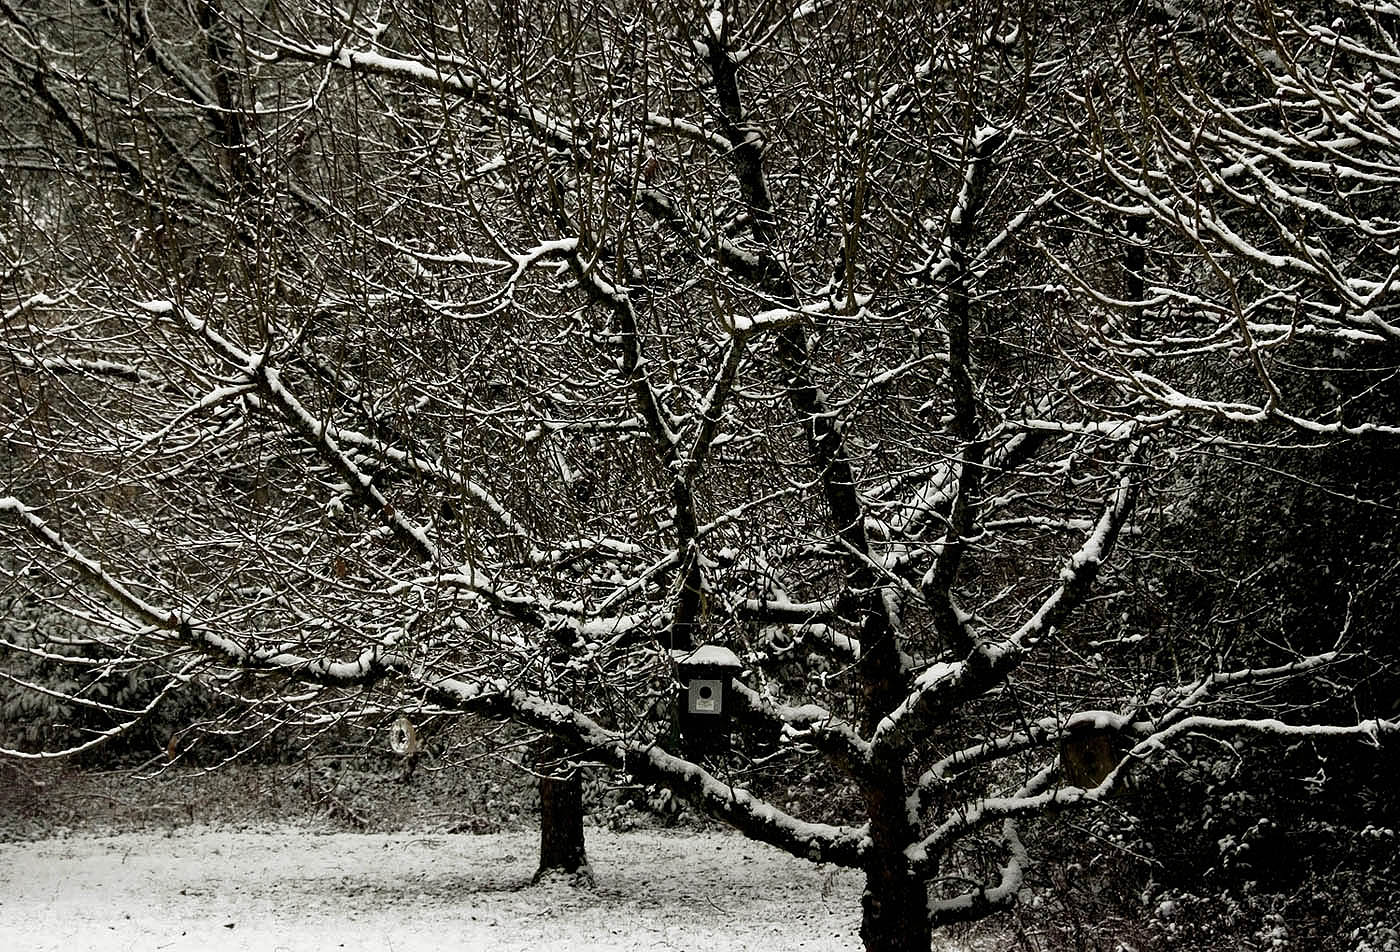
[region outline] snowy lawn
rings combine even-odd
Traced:
[[[343,949],[382,952],[481,950],[488,952],[586,952],[591,949],[760,950],[846,950],[858,948],[860,875],[850,871],[816,866],[734,835],[588,831],[588,850],[598,884],[591,892],[556,883],[532,886],[538,833],[528,832],[481,835],[317,834],[303,831],[237,832],[188,826],[179,830],[0,844],[0,949],[65,952],[153,952],[157,950],[308,952]]]

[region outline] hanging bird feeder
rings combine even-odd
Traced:
[[[420,748],[420,742],[416,730],[406,716],[399,716],[392,725],[390,731],[390,746],[395,753],[407,757],[416,754]]]

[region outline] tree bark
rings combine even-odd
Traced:
[[[582,772],[575,764],[561,758],[561,751],[553,745],[545,743],[538,759],[542,768],[540,778],[540,863],[534,878],[536,882],[547,876],[557,874],[570,877],[577,885],[592,885],[592,875],[586,856],[583,820]]]
[[[926,881],[911,874],[904,848],[916,839],[907,814],[902,765],[886,765],[870,778],[864,791],[873,849],[865,866],[866,884],[862,902],[861,938],[866,952],[929,952],[933,940]]]

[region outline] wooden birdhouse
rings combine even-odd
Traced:
[[[726,750],[729,746],[731,710],[733,701],[733,681],[742,669],[742,662],[729,648],[713,645],[703,645],[689,651],[681,650],[673,652],[679,694],[677,707],[682,744],[687,756]]]

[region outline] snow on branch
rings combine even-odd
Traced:
[[[861,639],[842,633],[834,625],[823,622],[813,622],[810,618],[795,617],[784,620],[768,619],[778,623],[764,625],[753,645],[766,660],[779,660],[793,652],[812,652],[848,663],[857,661],[861,654]],[[755,617],[745,615],[746,607],[733,609],[738,617]],[[740,604],[747,606],[752,605],[752,599]]]
[[[1354,724],[1292,724],[1276,718],[1221,718],[1199,715],[1170,719],[1133,721],[1107,712],[1082,712],[1052,731],[1044,721],[1028,732],[1020,732],[944,759],[944,775],[962,765],[956,762],[965,755],[968,766],[990,750],[1001,756],[1044,743],[1084,726],[1109,731],[1137,741],[1096,786],[1086,788],[1071,785],[1055,786],[1059,773],[1054,765],[1045,768],[1012,796],[977,798],[952,811],[945,820],[905,853],[916,870],[935,870],[937,858],[960,838],[993,822],[1102,802],[1116,790],[1132,764],[1148,758],[1193,734],[1219,735],[1252,734],[1273,738],[1357,741],[1376,745],[1381,737],[1400,735],[1400,721],[1393,719],[1367,719]],[[930,779],[926,773],[921,785]]]
[[[840,599],[834,596],[829,598],[804,602],[793,602],[784,598],[747,598],[736,601],[731,609],[740,617],[754,620],[760,623],[807,624],[828,621],[835,618],[840,606]]]
[[[255,388],[252,383],[241,383],[236,385],[215,387],[171,417],[166,423],[154,430],[136,437],[132,445],[133,449],[144,448],[158,442],[171,434],[185,421],[254,392]]]
[[[491,495],[463,478],[453,477],[445,467],[435,466],[424,459],[390,448],[353,432],[341,431],[306,408],[283,381],[279,372],[260,356],[251,354],[211,328],[207,322],[165,300],[141,303],[142,309],[154,314],[177,314],[190,329],[202,336],[211,349],[231,365],[242,368],[247,378],[272,406],[276,407],[290,426],[332,466],[372,514],[385,523],[396,538],[425,563],[436,566],[442,561],[438,550],[424,528],[395,508],[367,474],[342,446],[339,437],[347,436],[351,445],[371,446],[397,462],[415,465],[445,479],[482,501],[509,528],[519,527],[512,516]],[[499,593],[486,577],[468,566],[461,570],[472,576],[472,589],[501,614],[540,630],[547,627],[546,617],[528,601]]]
[[[27,760],[53,760],[71,757],[96,748],[131,730],[157,709],[176,688],[184,683],[180,677],[172,677],[142,709],[128,712],[129,716],[119,723],[100,731],[81,743],[56,751],[40,751],[36,752],[4,747],[0,747],[0,757]],[[85,700],[72,695],[43,689],[43,693],[52,695],[68,703],[80,703]],[[7,679],[37,690],[37,687],[5,675]],[[107,705],[97,705],[104,711],[112,712],[117,710]]]
[[[712,146],[717,152],[726,153],[733,149],[733,143],[723,135],[681,118],[653,113],[648,113],[647,118],[648,125],[657,130],[669,132]]]
[[[1291,724],[1276,718],[1219,718],[1201,715],[1183,718],[1150,736],[1135,747],[1132,753],[1136,755],[1157,747],[1163,747],[1179,737],[1195,732],[1214,735],[1248,733],[1289,739],[1354,740],[1375,744],[1383,736],[1400,736],[1400,719],[1367,719],[1354,724]]]
[[[910,815],[918,815],[927,807],[933,795],[964,772],[1031,750],[1045,747],[1079,731],[1087,730],[1126,733],[1135,729],[1130,717],[1108,711],[1081,711],[1067,718],[1045,717],[1023,728],[956,751],[940,759],[921,774],[909,799]],[[1150,724],[1143,723],[1142,730],[1150,729]]]
[[[1064,421],[1029,418],[1015,421],[1014,426],[1021,427],[1029,431],[1040,431],[1046,433],[1089,435],[1111,441],[1123,441],[1132,439],[1139,435],[1143,427],[1168,423],[1177,416],[1173,413],[1145,416],[1136,416],[1131,419],[1115,420]]]
[[[427,477],[452,488],[474,499],[496,518],[505,529],[528,544],[533,542],[522,522],[485,487],[468,478],[456,469],[445,465],[441,460],[427,456],[420,450],[410,452],[356,431],[327,424],[325,428],[330,436],[343,445],[355,446],[372,452],[377,459],[390,461],[403,468]]]
[[[1369,738],[1395,729],[1393,722],[1369,722],[1345,726],[1289,725],[1275,719],[1222,719],[1192,714],[1209,696],[1231,687],[1279,681],[1311,674],[1337,661],[1337,651],[1298,659],[1288,664],[1215,673],[1176,687],[1158,687],[1147,700],[1149,706],[1167,705],[1166,711],[1152,718],[1141,712],[1131,715],[1101,710],[1080,711],[1068,717],[1046,717],[1024,727],[953,752],[931,765],[919,778],[909,801],[910,815],[918,815],[928,807],[932,795],[966,771],[1032,750],[1043,748],[1083,731],[1108,733],[1133,742],[1135,746],[1124,756],[1123,763],[1148,756],[1183,734],[1193,731],[1275,733],[1288,736],[1349,737]]]
[[[1286,411],[1271,401],[1259,404],[1205,398],[1188,394],[1144,370],[1132,370],[1117,374],[1104,370],[1095,370],[1096,375],[1113,380],[1169,409],[1167,414],[1132,419],[1129,423],[1149,423],[1169,420],[1171,415],[1189,414],[1208,417],[1236,424],[1255,424],[1282,423],[1302,433],[1320,437],[1336,436],[1393,438],[1400,435],[1400,425],[1368,422],[1350,423],[1342,421],[1326,422]]]
[[[1015,821],[1010,818],[1003,823],[1002,840],[1009,856],[998,872],[998,880],[994,885],[981,887],[950,899],[932,899],[929,904],[930,917],[935,928],[957,923],[980,920],[997,910],[1008,908],[1015,904],[1024,881],[1024,875],[1029,862],[1027,852],[1019,837]]]
[[[0,679],[10,683],[24,690],[56,699],[75,706],[114,715],[127,717],[140,716],[151,711],[151,707],[139,710],[134,710],[84,697],[74,693],[57,690],[38,683],[21,678],[7,671],[0,671]]]
[[[972,250],[966,245],[971,236],[973,223],[978,214],[986,181],[994,155],[1017,131],[1014,127],[1003,129],[992,126],[984,126],[975,130],[965,146],[962,183],[948,211],[945,234],[936,252],[930,254],[913,273],[927,282],[948,271],[961,272],[967,269]],[[991,255],[1003,239],[993,238],[994,244],[986,250],[983,257]]]
[[[816,704],[792,706],[781,703],[754,690],[736,679],[733,683],[733,693],[737,702],[736,711],[742,717],[779,728],[785,741],[809,744],[822,751],[851,776],[861,777],[870,759],[870,746],[852,726]]]
[[[1094,529],[1061,570],[1059,584],[1017,630],[999,640],[983,639],[959,662],[936,664],[921,674],[904,700],[881,720],[870,740],[874,749],[887,753],[909,749],[919,731],[1002,682],[1040,640],[1057,628],[1089,594],[1101,566],[1110,553],[1137,497],[1138,479],[1134,470],[1143,445],[1137,444],[1132,451],[1114,490],[1110,493]]]
[[[150,625],[148,632],[221,662],[316,685],[343,687],[366,685],[390,676],[422,690],[427,700],[450,709],[506,719],[548,732],[583,755],[608,760],[643,781],[660,783],[689,799],[706,812],[732,825],[748,836],[815,862],[859,866],[869,841],[863,829],[800,821],[742,789],[721,782],[702,767],[668,753],[656,745],[605,728],[582,713],[514,687],[507,680],[467,681],[438,675],[393,652],[376,647],[367,648],[352,662],[308,657],[278,649],[249,649],[198,624],[194,619],[148,603],[59,536],[41,517],[14,497],[0,498],[0,512],[18,516],[30,532],[75,565],[83,576],[106,591],[123,610],[135,614]],[[69,753],[92,747],[105,738],[98,738]]]
[[[1031,792],[1029,786],[1009,797],[984,797],[970,802],[954,810],[948,818],[920,841],[904,850],[916,875],[927,875],[936,871],[939,857],[945,853],[955,841],[972,832],[997,822],[1038,815],[1062,808],[1099,802],[1106,798],[1116,785],[1122,767],[1122,763],[1100,785],[1088,789],[1070,786]]]
[[[561,244],[556,250],[564,256],[579,283],[592,299],[612,313],[620,325],[623,351],[623,370],[631,385],[639,416],[643,419],[657,449],[669,466],[680,466],[678,424],[666,410],[649,377],[647,361],[642,350],[635,309],[627,289],[608,280],[596,258],[586,261],[583,248],[576,241],[571,244]]]
[[[103,359],[61,356],[34,357],[11,350],[10,356],[20,368],[32,371],[43,371],[55,375],[84,375],[96,377],[107,377],[155,386],[163,386],[168,382],[157,375],[131,364]]]
[[[69,543],[44,520],[35,509],[25,505],[15,497],[0,498],[0,513],[9,513],[18,518],[26,530],[47,547],[56,551],[68,562],[75,566],[81,575],[114,600],[125,612],[138,618],[148,626],[147,634],[162,633],[176,641],[188,625],[177,613],[164,610],[142,599],[125,584],[104,570],[100,564]],[[194,646],[227,660],[238,661],[247,654],[235,641],[207,632],[200,636],[200,643]]]
[[[1289,739],[1346,740],[1375,744],[1381,736],[1400,736],[1400,721],[1392,719],[1371,719],[1352,724],[1291,724],[1275,718],[1220,718],[1193,715],[1159,729],[1152,723],[1131,724],[1131,732],[1142,737],[1097,786],[1086,788],[1073,786],[1049,787],[1057,774],[1052,770],[1043,771],[1017,793],[1009,797],[979,799],[963,806],[907,852],[915,868],[926,868],[931,856],[940,855],[955,839],[999,819],[1039,814],[1052,809],[1093,804],[1106,799],[1118,786],[1130,764],[1147,757],[1194,733],[1214,735],[1247,733]]]
[[[729,316],[729,329],[736,335],[747,335],[763,330],[787,327],[809,318],[823,316],[850,309],[854,303],[855,308],[866,307],[874,297],[868,294],[858,294],[853,297],[839,298],[830,295],[824,300],[801,306],[779,306],[747,315],[734,314]]]
[[[5,311],[3,315],[4,321],[8,322],[29,311],[44,307],[50,307],[58,304],[60,300],[42,292],[33,294],[21,301],[13,307]]]
[[[726,404],[733,392],[738,373],[746,351],[745,337],[736,334],[727,342],[718,366],[713,375],[713,383],[701,402],[697,415],[699,419],[691,445],[682,468],[683,479],[693,480],[714,445]]]
[[[615,639],[646,627],[655,617],[655,613],[647,611],[609,616],[598,614],[583,603],[522,596],[516,593],[510,583],[503,583],[474,567],[465,564],[456,571],[437,573],[397,583],[388,589],[388,594],[400,595],[406,592],[446,588],[462,590],[477,596],[499,614],[553,634],[566,647],[575,647],[577,639],[595,640],[606,637]]]
[[[372,476],[364,471],[340,445],[331,426],[306,407],[283,381],[279,371],[268,363],[263,354],[251,354],[212,328],[207,321],[168,301],[150,301],[139,305],[151,314],[176,314],[189,329],[202,337],[212,350],[229,364],[240,369],[257,387],[259,393],[278,410],[294,432],[303,438],[340,476],[371,513],[384,522],[395,537],[422,561],[431,565],[439,564],[441,557],[437,547],[424,529],[393,506],[374,483]]]
[[[1061,186],[1056,186],[1045,190],[1023,209],[1008,220],[998,233],[984,243],[972,259],[968,267],[975,274],[980,274],[989,268],[994,257],[1023,229],[1034,222],[1036,217],[1046,206],[1060,198],[1066,193],[1067,189]]]
[[[377,646],[366,648],[352,661],[309,657],[281,648],[249,648],[209,628],[194,617],[150,603],[61,536],[34,510],[13,497],[0,498],[0,512],[16,515],[28,532],[74,567],[86,581],[110,597],[122,613],[137,618],[147,626],[132,633],[156,646],[192,649],[222,663],[276,673],[318,685],[340,687],[362,686],[376,682],[393,670],[404,669],[407,663],[400,657]]]
[[[747,835],[814,861],[858,866],[868,842],[862,830],[799,821],[747,792],[721,782],[699,766],[669,754],[657,746],[604,728],[584,714],[513,687],[505,679],[474,682],[439,676],[380,646],[367,648],[353,661],[306,657],[287,650],[247,648],[202,626],[190,617],[149,604],[58,535],[39,515],[13,497],[0,498],[0,513],[16,514],[30,532],[78,568],[83,576],[106,591],[123,610],[135,614],[150,626],[146,635],[187,647],[221,662],[316,685],[343,687],[366,685],[391,676],[423,690],[429,701],[456,710],[512,720],[547,732],[589,757],[602,757],[646,781],[660,783],[692,800],[708,813],[737,827]]]
[[[588,138],[566,120],[554,116],[535,106],[516,101],[507,95],[509,84],[478,75],[467,60],[441,55],[428,59],[386,55],[370,49],[353,49],[347,46],[295,42],[285,37],[267,39],[273,52],[261,54],[263,59],[274,62],[283,58],[326,63],[335,68],[350,72],[393,77],[413,82],[454,96],[485,109],[491,114],[516,122],[552,146],[571,153]]]
[[[338,473],[373,514],[386,523],[394,536],[424,562],[435,565],[440,562],[441,556],[436,545],[429,537],[425,529],[393,506],[374,483],[371,475],[363,470],[338,443],[327,423],[307,409],[283,382],[279,371],[260,361],[252,370],[261,392],[279,410],[295,432],[308,442]]]
[[[809,861],[855,867],[860,865],[870,842],[865,829],[801,821],[746,791],[720,781],[701,766],[672,755],[657,745],[609,730],[578,711],[511,686],[503,680],[478,682],[418,675],[412,679],[426,689],[428,700],[443,707],[509,720],[544,731],[582,755],[612,763],[642,782],[658,783],[683,796],[706,813],[732,825],[747,837],[770,844]]]
[[[1168,703],[1171,710],[1159,719],[1159,723],[1168,722],[1186,714],[1198,707],[1209,697],[1227,688],[1239,685],[1256,684],[1279,681],[1315,671],[1337,662],[1341,657],[1340,651],[1331,651],[1303,657],[1282,665],[1241,669],[1225,672],[1215,672],[1188,684],[1169,689],[1160,687],[1149,697],[1149,703]]]

